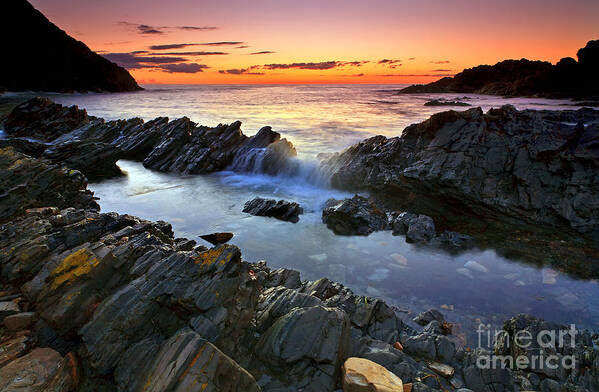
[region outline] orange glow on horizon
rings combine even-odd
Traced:
[[[135,61],[153,56],[155,63],[127,64],[131,74],[141,84],[400,84],[427,83],[480,64],[493,64],[504,59],[523,58],[556,62],[563,57],[576,57],[576,51],[590,40],[599,38],[596,21],[599,16],[599,1],[579,0],[566,3],[555,0],[505,1],[500,4],[490,0],[459,0],[450,3],[442,0],[423,0],[417,4],[402,0],[374,0],[368,4],[354,0],[334,0],[324,3],[314,0],[307,0],[299,3],[274,0],[257,0],[249,4],[240,0],[207,1],[203,0],[174,0],[168,3],[158,0],[84,2],[73,0],[32,0],[32,4],[58,26],[102,55],[131,56]],[[152,45],[195,44],[169,49],[151,49]],[[328,68],[321,63],[330,61],[340,63]],[[292,64],[309,64],[302,68]]]

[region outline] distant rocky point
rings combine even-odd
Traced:
[[[0,2],[0,15],[4,16],[0,28],[0,33],[4,38],[3,59],[0,63],[0,91],[50,91],[55,92],[90,91],[120,92],[142,90],[128,71],[92,51],[83,43],[74,39],[47,19],[42,13],[38,11],[26,0],[8,0]]]
[[[402,93],[471,93],[510,96],[533,96],[555,98],[566,97],[584,99],[597,99],[599,95],[599,80],[596,76],[596,71],[599,67],[599,39],[589,42],[577,52],[578,61],[570,57],[563,58],[555,65],[545,61],[533,61],[525,59],[515,60],[505,60],[493,65],[481,65],[464,70],[453,77],[446,77],[434,82],[424,85],[413,85],[399,91]]]

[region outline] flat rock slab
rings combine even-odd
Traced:
[[[73,391],[76,386],[72,374],[72,369],[69,361],[65,360],[58,352],[49,348],[37,348],[26,355],[11,362],[0,369],[0,390],[5,391],[43,392],[47,391],[60,392],[66,392]]]

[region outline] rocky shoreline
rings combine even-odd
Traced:
[[[297,270],[271,270],[265,264],[243,261],[240,248],[224,244],[207,248],[187,239],[176,238],[167,222],[149,222],[133,216],[99,212],[99,206],[88,188],[86,175],[94,176],[100,163],[108,168],[124,157],[142,160],[147,168],[185,173],[203,173],[232,165],[273,170],[295,153],[291,144],[267,127],[250,139],[242,134],[237,124],[212,128],[197,126],[187,119],[143,121],[138,119],[108,122],[88,116],[83,110],[62,108],[46,100],[34,100],[16,108],[4,123],[7,135],[34,138],[40,141],[13,138],[0,141],[0,256],[2,336],[0,358],[0,390],[12,390],[24,379],[33,380],[29,390],[80,391],[196,390],[201,391],[314,391],[355,390],[351,384],[357,378],[384,380],[396,389],[416,391],[599,391],[599,335],[581,331],[566,348],[555,343],[542,347],[537,343],[520,352],[514,343],[518,331],[565,331],[569,328],[521,315],[505,321],[506,332],[489,350],[463,346],[452,333],[451,326],[438,311],[426,312],[415,320],[422,328],[405,324],[393,308],[379,299],[355,295],[343,285],[328,280],[302,281]],[[382,174],[404,168],[391,159],[400,156],[403,145],[433,147],[445,124],[453,127],[467,123],[461,116],[486,120],[474,128],[504,118],[514,121],[533,114],[503,107],[500,113],[448,112],[407,129],[401,140],[370,140],[339,155],[327,157],[325,165],[333,169],[333,180],[358,181],[347,174],[356,167],[362,176],[357,188],[387,186]],[[532,365],[514,370],[480,367],[480,359],[495,353],[513,358],[536,355],[541,349],[560,358],[571,354],[578,358],[573,370],[562,364],[556,369],[540,369]],[[586,146],[584,133],[574,126],[564,125],[559,151],[561,159],[580,158],[577,147]],[[392,229],[428,235],[429,222],[420,215],[394,215]],[[558,122],[586,115],[583,130],[594,124],[596,112],[565,112]],[[387,225],[386,214],[372,210],[376,225]],[[107,152],[92,164],[85,158],[99,151]],[[535,116],[536,124],[545,120],[539,117],[555,115],[550,112]],[[331,202],[328,208],[338,210],[342,202]],[[576,131],[575,143],[567,136]],[[582,229],[593,224],[583,221]]]

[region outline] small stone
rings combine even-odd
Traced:
[[[19,313],[19,310],[20,311],[18,306],[15,302],[11,301],[3,301],[5,302],[0,302],[0,321],[2,321],[7,317],[14,314]]]
[[[8,316],[4,320],[4,324],[7,329],[14,331],[28,329],[35,323],[36,319],[36,314],[33,312],[21,312],[23,313],[18,313]]]
[[[479,263],[475,261],[472,260],[467,262],[464,265],[464,267],[474,271],[476,271],[484,273],[488,272],[488,269],[486,267]]]
[[[457,267],[456,272],[467,277],[471,279],[474,279],[474,277],[472,273],[469,269],[463,268],[458,268]]]
[[[403,347],[399,341],[396,341],[393,346],[395,348],[399,350],[403,351]]]
[[[404,391],[402,380],[379,364],[363,358],[350,357],[345,362],[342,369],[342,383],[344,392],[381,392]]]
[[[214,233],[205,235],[202,235],[199,237],[210,243],[214,245],[217,245],[222,244],[227,242],[233,238],[234,234],[229,232],[218,232]]]
[[[542,280],[543,284],[548,284],[546,285],[554,284],[558,281],[556,279],[559,274],[558,272],[554,270],[549,268],[546,268],[542,270]]]
[[[455,369],[449,365],[443,364],[437,362],[429,361],[431,362],[427,362],[427,366],[432,370],[444,377],[449,378],[453,376],[455,372]]]

